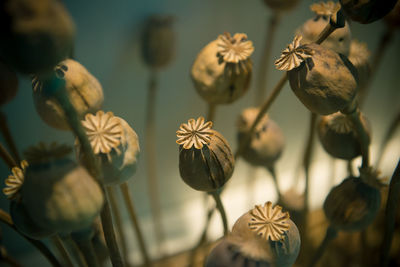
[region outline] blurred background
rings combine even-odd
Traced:
[[[178,147],[175,133],[180,124],[191,118],[206,115],[207,105],[197,94],[192,84],[189,74],[191,66],[197,54],[206,44],[225,32],[236,33],[246,33],[256,48],[252,56],[255,76],[260,62],[261,48],[264,42],[267,22],[273,12],[260,0],[247,1],[233,0],[222,0],[182,1],[178,0],[116,1],[99,0],[95,1],[81,1],[69,0],[64,2],[76,25],[75,57],[102,83],[105,95],[104,108],[125,119],[138,134],[142,145],[142,154],[136,175],[129,182],[146,241],[152,256],[157,258],[144,164],[144,126],[149,70],[143,63],[140,52],[140,36],[144,20],[151,14],[167,14],[175,16],[174,29],[176,36],[176,56],[172,63],[159,73],[159,89],[157,93],[156,128],[157,170],[164,228],[168,239],[162,246],[167,255],[191,248],[198,239],[205,221],[204,195],[190,188],[180,179],[178,167]],[[371,155],[373,164],[384,133],[400,107],[400,62],[400,36],[397,32],[385,53],[371,86],[371,90],[363,109],[372,126],[372,138]],[[282,192],[288,189],[299,178],[298,191],[303,189],[302,177],[296,177],[308,129],[309,112],[286,85],[270,110],[270,117],[277,122],[284,132],[286,140],[285,150],[276,167]],[[33,105],[30,80],[21,75],[18,96],[3,108],[20,152],[41,141],[48,142],[55,141],[72,145],[74,141],[72,133],[55,130],[46,125],[38,116]],[[239,216],[257,204],[275,200],[276,196],[271,177],[264,168],[250,173],[250,167],[241,158],[236,164],[234,175],[227,184],[222,199],[226,206],[230,227]],[[333,163],[317,141],[312,163],[312,178],[310,204],[312,208],[320,207],[330,187],[346,177],[346,163],[338,159]],[[292,39],[296,29],[313,15],[308,6],[314,2],[302,0],[297,8],[283,17],[273,45],[268,84],[269,92],[283,74],[273,67],[273,62]],[[241,111],[254,103],[254,81],[246,95],[232,104],[218,107],[213,127],[224,135],[235,152],[237,147],[236,136],[236,120]],[[4,243],[10,254],[25,265],[48,264],[28,243],[12,231],[2,226]],[[382,21],[366,25],[355,23],[350,24],[353,37],[367,44],[373,54],[386,27]],[[381,165],[382,176],[390,177],[400,156],[400,132],[390,144]],[[136,242],[128,220],[128,214],[124,211],[125,226],[127,231],[132,263],[141,260]],[[212,220],[210,236],[215,239],[222,235],[222,227],[218,213]],[[1,189],[10,170],[0,161]],[[2,193],[0,199],[0,207],[8,212],[8,202]],[[360,165],[357,159],[355,165]]]

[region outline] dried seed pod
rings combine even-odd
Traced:
[[[349,160],[361,155],[361,147],[359,139],[352,123],[347,116],[339,112],[322,117],[318,125],[318,132],[319,138],[323,147],[327,153],[336,158],[344,159]],[[370,137],[370,126],[367,120],[364,115],[360,115],[361,121],[364,127],[365,133],[366,131]]]
[[[332,227],[338,230],[351,231],[358,231],[366,228],[375,218],[379,210],[380,204],[380,192],[378,188],[372,185],[369,181],[375,178],[364,178],[361,176],[360,178],[356,177],[348,177],[340,184],[331,189],[330,193],[327,196],[323,205],[324,212]]]
[[[323,30],[329,22],[331,15],[336,13],[340,8],[340,4],[329,1],[325,2],[315,3],[310,6],[310,9],[314,12],[316,16],[306,21],[300,28],[296,30],[296,35],[300,35],[303,37],[300,44],[306,44],[311,43],[316,41],[319,35]],[[321,45],[326,48],[334,50],[335,52],[343,54],[347,56],[349,55],[351,39],[351,34],[350,27],[346,21],[344,28],[339,28],[330,34],[327,38]]]
[[[242,157],[251,164],[257,166],[263,166],[268,168],[272,167],[277,159],[281,156],[284,146],[284,139],[283,134],[279,126],[274,121],[270,119],[268,115],[264,115],[260,122],[259,122],[247,147],[243,150]],[[246,135],[250,129],[259,112],[259,108],[248,108],[243,111],[239,117],[237,125],[238,127],[238,141],[240,144],[242,140]]]
[[[5,0],[0,6],[0,16],[1,20],[0,27],[2,35],[2,40],[0,44],[0,55],[6,63],[13,67],[20,72],[28,74],[49,71],[59,62],[69,56],[72,50],[74,41],[75,29],[71,18],[60,1],[50,0]]]
[[[65,81],[65,88],[72,104],[81,118],[87,113],[94,112],[100,109],[104,99],[102,86],[94,76],[88,72],[86,68],[76,61],[68,59],[59,63],[54,69],[54,74],[56,78]],[[48,98],[47,90],[51,90],[50,82],[49,84],[45,78],[41,80],[37,77],[33,77],[32,82],[34,103],[37,111],[40,116],[49,126],[63,130],[69,130],[69,126],[64,116],[64,112],[54,98]]]
[[[170,63],[173,58],[175,54],[175,34],[172,28],[172,25],[174,21],[174,17],[166,15],[153,15],[148,18],[143,32],[142,39],[142,56],[144,61],[150,68],[157,69],[164,67]]]
[[[18,90],[18,81],[16,73],[5,64],[4,63],[0,61],[0,106],[5,104],[12,100],[16,95]]]
[[[351,105],[355,96],[358,85],[357,71],[348,59],[343,55],[313,43],[300,46],[301,37],[296,36],[293,42],[283,52],[281,56],[275,63],[278,69],[288,71],[288,78],[292,89],[301,102],[311,111],[320,115],[327,115],[342,110]]]
[[[276,11],[287,11],[292,9],[298,4],[299,0],[264,0],[264,3],[270,8]]]
[[[252,42],[247,39],[247,35],[242,33],[236,33],[233,37],[228,33],[221,35],[215,40],[206,45],[200,52],[195,60],[191,69],[191,77],[195,87],[200,96],[206,100],[209,104],[228,104],[238,99],[248,90],[252,71],[252,62],[250,57],[254,50]]]
[[[232,229],[232,242],[234,242],[242,255],[252,259],[256,259],[268,262],[273,266],[292,266],[298,256],[300,248],[300,237],[299,232],[295,224],[290,219],[288,212],[282,212],[282,208],[277,205],[273,206],[271,202],[266,202],[264,206],[258,205],[253,209],[241,216],[235,223]]]
[[[400,25],[400,3],[398,0],[395,6],[390,12],[387,16],[384,17],[384,19],[387,25],[392,28],[398,28]]]
[[[340,2],[344,11],[349,18],[360,23],[365,24],[371,23],[382,18],[388,14],[393,8],[398,0],[384,0],[386,1],[378,0],[366,0],[362,1],[356,0],[340,0]]]
[[[26,172],[24,184],[21,188],[21,195],[22,203],[28,212],[33,221],[39,226],[56,232],[67,233],[89,227],[92,223],[95,217],[99,215],[103,205],[104,199],[102,190],[96,181],[90,175],[85,168],[79,165],[67,158],[67,151],[65,146],[59,146],[55,144],[48,146],[42,144],[28,150],[26,154],[27,159],[30,165]]]
[[[179,150],[179,169],[181,177],[183,181],[195,190],[211,192],[220,188],[229,180],[232,175],[234,167],[234,158],[228,143],[220,133],[211,129],[212,122],[204,123],[204,118],[200,117],[196,120],[190,119],[187,124],[183,123],[177,133],[178,140],[176,142],[180,145]]]
[[[369,79],[369,77],[371,73],[371,67],[369,61],[370,54],[371,54],[367,46],[367,44],[353,39],[351,42],[350,47],[350,52],[348,58],[353,65],[357,70],[359,87],[361,88],[366,85]]]
[[[108,186],[123,183],[133,176],[136,171],[138,157],[140,150],[138,138],[137,134],[129,125],[126,121],[121,118],[116,116],[111,112],[104,113],[103,111],[98,111],[96,115],[86,114],[85,119],[82,123],[91,144],[94,153],[100,162],[100,164],[103,174],[104,180],[104,184]],[[76,144],[78,158],[83,162],[84,156],[77,139]]]

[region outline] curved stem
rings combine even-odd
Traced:
[[[157,242],[159,251],[161,247],[165,238],[162,223],[161,207],[160,203],[159,192],[159,186],[157,178],[156,168],[157,164],[156,157],[157,154],[156,149],[156,139],[155,135],[156,131],[155,126],[155,119],[156,97],[157,89],[158,88],[156,71],[152,70],[150,76],[147,100],[146,116],[145,137],[145,157],[147,177],[148,183],[148,187],[150,199],[150,203],[152,214],[154,221],[154,228],[153,228]]]
[[[275,166],[271,166],[267,168],[270,173],[272,177],[277,194],[278,199],[277,203],[278,203],[282,200],[282,196],[280,192],[278,179],[277,176],[275,168]]]
[[[10,170],[14,167],[18,165],[17,164],[11,156],[4,146],[0,143],[0,156],[9,168]]]
[[[212,121],[212,123],[215,119],[216,108],[217,106],[218,105],[209,103],[208,105],[208,109],[207,114],[206,121]]]
[[[278,28],[281,16],[281,12],[273,12],[272,17],[268,17],[268,25],[265,37],[265,40],[263,48],[257,80],[256,86],[257,90],[256,95],[255,102],[257,106],[262,104],[261,100],[265,99],[268,77],[268,70],[271,62],[270,61],[272,46],[274,42],[276,29]]]
[[[329,226],[325,235],[324,239],[318,248],[313,257],[312,260],[308,266],[308,267],[312,267],[315,266],[315,265],[322,256],[328,244],[335,238],[337,234],[337,230],[336,230],[330,226]]]
[[[2,222],[7,225],[19,234],[29,242],[41,252],[46,259],[50,262],[52,266],[56,267],[60,267],[62,266],[57,259],[49,249],[40,241],[32,239],[24,235],[18,231],[15,227],[9,214],[4,211],[4,210],[0,209],[0,222]]]
[[[262,118],[267,112],[273,102],[279,94],[285,84],[287,80],[287,74],[286,71],[266,100],[260,108],[260,110],[256,118],[250,128],[250,129],[239,144],[239,146],[236,152],[235,153],[235,159],[237,159],[243,152],[246,147],[250,141],[254,133],[256,127]]]
[[[398,204],[400,200],[400,159],[390,181],[388,196],[385,213],[385,221],[384,236],[381,247],[380,262],[382,267],[388,266],[389,258],[389,254],[393,237],[395,225],[396,212],[398,209]]]
[[[6,142],[13,155],[14,160],[18,163],[21,161],[18,151],[17,146],[16,148],[15,142],[12,136],[7,122],[6,115],[2,112],[0,110],[0,131],[1,131]]]
[[[121,183],[120,188],[123,194],[125,204],[127,207],[130,218],[134,228],[142,255],[145,265],[146,266],[151,266],[151,262],[148,254],[144,239],[139,223],[137,219],[135,208],[134,206],[132,197],[127,183],[126,182],[122,184]]]
[[[210,192],[216,203],[216,206],[221,216],[222,221],[223,225],[224,232],[224,236],[226,236],[229,232],[227,219],[224,207],[222,202],[220,198],[220,192],[216,191],[212,191],[214,192]]]
[[[84,153],[85,166],[102,188],[104,195],[106,196],[104,186],[102,182],[103,180],[102,174],[99,167],[98,162],[95,157],[90,143],[86,134],[82,126],[77,113],[70,101],[65,89],[64,85],[60,80],[54,79],[49,80],[49,88],[47,94],[55,98],[60,105],[66,116],[69,125],[78,139]],[[119,267],[124,265],[119,250],[113,227],[111,213],[108,198],[106,197],[103,208],[101,212],[101,219],[106,242],[108,248],[110,253],[110,256],[113,267]]]
[[[65,248],[59,236],[57,235],[55,235],[51,237],[51,240],[53,244],[56,248],[64,262],[65,265],[69,267],[73,267],[74,266],[70,256],[68,252]]]
[[[122,249],[122,253],[126,264],[129,265],[129,261],[128,256],[129,254],[127,246],[126,236],[125,232],[123,228],[123,223],[121,213],[119,207],[117,203],[116,194],[115,190],[113,186],[107,186],[106,188],[109,199],[110,200],[111,210],[113,214],[113,220],[114,218],[116,224],[116,228],[120,242]]]
[[[310,112],[310,120],[309,129],[306,148],[304,152],[303,159],[303,167],[305,175],[305,182],[304,201],[303,212],[305,218],[305,214],[309,211],[308,203],[310,183],[310,168],[313,151],[315,136],[315,132],[317,116],[315,113]],[[306,229],[306,227],[303,228]]]

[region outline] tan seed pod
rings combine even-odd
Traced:
[[[315,17],[308,20],[301,26],[296,31],[296,35],[300,35],[303,37],[300,44],[306,44],[314,42],[318,39],[319,35],[328,24],[329,24],[330,16],[336,12],[340,9],[340,4],[329,1],[325,2],[315,3],[310,6],[311,10],[315,13]],[[330,34],[327,38],[321,45],[326,48],[334,50],[335,52],[343,54],[347,56],[349,55],[351,39],[351,34],[350,27],[346,21],[344,28],[339,28]]]
[[[215,40],[206,45],[198,54],[191,68],[191,77],[197,91],[201,97],[211,104],[227,104],[232,102],[243,96],[249,87],[252,70],[252,62],[250,57],[254,50],[252,42],[247,39],[247,35],[242,33],[236,33],[233,37],[228,33],[221,35]]]
[[[288,11],[292,9],[298,4],[299,0],[263,0],[266,5],[270,8],[276,11]]]
[[[357,72],[355,68],[346,57],[331,50],[314,43],[304,45],[300,46],[298,38],[296,36],[294,42],[284,51],[279,59],[275,63],[278,69],[288,71],[288,77],[292,90],[304,105],[311,111],[320,115],[328,115],[344,109],[351,105],[356,94],[358,83]],[[282,62],[290,61],[290,59],[296,57],[300,64],[282,64]],[[298,51],[308,51],[299,56]]]
[[[280,158],[284,147],[284,137],[281,129],[274,121],[270,119],[268,115],[264,115],[260,122],[259,122],[249,143],[242,153],[242,157],[251,164],[257,166],[263,166],[269,168],[273,167],[276,160]],[[246,136],[259,112],[259,108],[248,108],[243,111],[239,117],[237,125],[238,127],[238,143],[241,143],[243,138]]]
[[[39,226],[43,228],[62,233],[68,233],[86,228],[90,226],[95,218],[99,215],[103,206],[104,198],[102,190],[98,184],[85,168],[68,159],[67,155],[61,157],[59,151],[61,150],[54,147],[56,157],[50,158],[52,148],[49,148],[43,155],[46,160],[40,159],[40,153],[33,153],[34,158],[26,157],[30,164],[26,172],[24,184],[21,188],[21,195],[22,203],[28,212],[33,221]],[[34,151],[46,151],[43,147],[40,149]]]
[[[356,177],[348,177],[340,184],[331,189],[323,205],[324,212],[332,227],[338,230],[351,231],[359,231],[366,228],[375,218],[379,210],[380,204],[380,191],[375,187],[365,182],[362,178]]]
[[[103,111],[98,111],[95,115],[91,114],[86,114],[85,119],[82,123],[92,147],[94,153],[100,162],[100,164],[103,174],[104,184],[108,186],[123,183],[133,176],[136,171],[138,157],[140,150],[138,137],[136,133],[129,125],[126,121],[121,118],[116,116],[111,112],[104,113]],[[83,162],[84,155],[82,153],[78,139],[76,142],[77,157]]]
[[[148,18],[143,32],[142,39],[142,56],[146,64],[151,68],[158,69],[164,67],[170,63],[173,58],[175,54],[175,34],[172,27],[173,26],[174,18],[173,16],[163,15],[153,15]]]
[[[339,0],[347,16],[353,20],[363,24],[371,23],[382,18],[388,14],[394,7],[397,1],[398,0],[384,0],[386,1],[378,0],[365,0],[361,1],[357,0]]]
[[[197,120],[191,119],[186,123],[181,124],[180,128],[177,132],[178,139],[176,142],[180,145],[179,150],[179,167],[180,175],[184,182],[195,190],[211,192],[220,188],[229,180],[232,175],[234,167],[234,158],[228,143],[220,133],[211,128],[212,122],[204,123],[204,118],[200,116]]]
[[[54,69],[54,74],[56,78],[65,81],[65,88],[72,104],[75,108],[80,118],[83,118],[86,113],[95,112],[101,108],[104,99],[102,86],[94,76],[88,72],[86,68],[76,61],[71,59],[67,59],[59,63]],[[46,91],[51,89],[50,86],[45,79],[41,80],[37,77],[33,77],[32,82],[34,103],[37,111],[40,116],[48,125],[57,129],[66,130],[70,129],[68,124],[64,116],[64,112],[55,99],[47,97]]]
[[[318,124],[318,132],[319,138],[323,147],[327,153],[336,158],[344,159],[349,160],[361,155],[361,147],[359,139],[352,123],[347,117],[347,116],[339,112],[326,116],[322,116]],[[365,130],[370,137],[370,125],[364,115],[361,114],[360,117]]]
[[[16,95],[18,90],[18,79],[16,73],[6,65],[2,62],[0,60],[0,106],[5,104],[12,100]]]
[[[2,35],[2,40],[0,43],[0,57],[4,59],[6,63],[13,67],[20,72],[30,74],[48,71],[52,69],[56,64],[69,56],[72,50],[75,36],[75,28],[70,16],[60,1],[48,0],[38,0],[34,1],[26,0],[4,0],[0,6],[0,16],[3,20],[0,24],[0,28]]]
[[[251,210],[240,217],[235,223],[232,229],[232,236],[231,241],[238,247],[241,254],[253,259],[258,259],[268,262],[273,266],[292,266],[296,260],[300,249],[300,237],[299,232],[295,224],[290,219],[288,212],[282,212],[282,208],[277,205],[273,206],[271,202],[267,202],[263,206],[257,205]]]

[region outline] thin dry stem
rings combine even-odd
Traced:
[[[15,162],[19,163],[21,160],[13,137],[11,133],[7,122],[6,115],[2,112],[0,110],[0,131],[1,131],[6,142],[12,154],[15,161]]]
[[[11,169],[16,166],[17,166],[17,164],[11,156],[4,146],[0,143],[0,156],[9,168],[10,169]]]
[[[326,233],[324,238],[322,242],[315,253],[312,259],[312,260],[308,266],[308,267],[312,267],[315,266],[315,265],[323,255],[328,245],[337,235],[337,230],[329,226]]]
[[[53,244],[56,248],[60,255],[63,260],[63,263],[68,267],[72,267],[74,266],[70,256],[68,252],[64,246],[59,236],[57,235],[55,235],[51,237],[51,240]]]
[[[224,232],[224,236],[225,236],[229,233],[228,224],[228,223],[224,207],[220,197],[220,192],[216,191],[214,191],[210,193],[214,199],[216,203],[216,207],[218,210],[221,216]]]

